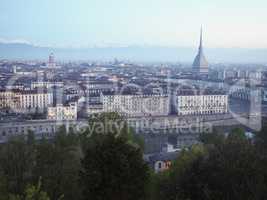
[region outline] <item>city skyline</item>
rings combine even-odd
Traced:
[[[0,0],[0,195],[0,199],[27,200],[52,200],[56,199],[73,200],[97,199],[124,200],[174,200],[223,199],[252,200],[267,199],[267,69],[267,23],[266,0],[63,0]]]
[[[110,46],[127,46],[132,45],[186,47],[194,47],[198,40],[198,33],[199,27],[203,24],[205,39],[205,47],[210,48],[230,48],[234,47],[243,48],[267,48],[267,29],[263,28],[266,23],[267,15],[264,9],[266,4],[263,0],[259,0],[251,2],[246,2],[238,0],[234,2],[230,1],[213,1],[207,0],[199,2],[189,1],[184,1],[180,2],[172,0],[167,2],[160,0],[148,1],[144,2],[140,0],[134,1],[126,1],[118,0],[107,2],[102,0],[98,1],[86,1],[82,0],[76,1],[72,0],[67,2],[47,0],[42,2],[28,1],[27,4],[19,0],[3,0],[1,4],[0,13],[1,30],[0,37],[0,42],[17,42],[30,43],[39,46],[66,47]]]

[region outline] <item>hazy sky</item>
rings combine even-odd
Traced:
[[[204,29],[204,45],[207,47],[254,47],[267,48],[267,0],[0,0],[0,41],[28,41],[38,45],[61,46],[114,45],[151,45],[174,46],[196,46],[198,42],[200,25],[202,24]]]

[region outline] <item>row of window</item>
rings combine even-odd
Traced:
[[[21,134],[26,133],[31,130],[33,131],[40,132],[55,132],[56,128],[56,126],[48,126],[40,125],[38,126],[27,126],[13,127],[1,128],[0,134],[1,136],[5,136],[15,134]]]
[[[185,115],[190,114],[188,115],[194,114],[192,115],[205,114],[220,114],[218,113],[223,114],[228,112],[225,110],[210,110],[208,111],[178,111],[178,115]]]

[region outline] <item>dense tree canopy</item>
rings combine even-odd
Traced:
[[[82,183],[84,199],[104,200],[108,199],[113,200],[121,199],[128,200],[144,199],[145,195],[145,187],[149,180],[149,174],[148,167],[144,161],[140,149],[128,143],[126,139],[122,137],[116,137],[113,135],[104,135],[101,140],[96,140],[94,146],[87,149],[86,155],[82,161],[81,182]]]
[[[242,129],[235,129],[229,134],[228,138],[221,139],[219,144],[217,137],[214,141],[218,144],[212,146],[204,144],[203,149],[198,147],[197,152],[194,147],[190,150],[184,152],[179,157],[165,179],[165,186],[162,182],[160,186],[161,195],[161,199],[176,200],[176,199],[195,200],[218,200],[233,199],[237,200],[266,199],[267,184],[266,183],[267,174],[266,159],[259,154],[257,149],[253,143],[244,137]]]
[[[59,129],[54,138],[36,140],[32,131],[27,135],[20,135],[10,138],[8,142],[0,145],[0,200],[83,200],[107,200],[119,199],[128,200],[206,200],[262,200],[267,199],[267,126],[263,126],[262,130],[257,133],[254,138],[247,138],[243,129],[235,128],[227,134],[217,132],[200,134],[200,143],[189,148],[181,151],[169,170],[156,174],[152,173],[143,159],[143,151],[144,143],[141,137],[137,136],[127,124],[122,117],[115,113],[103,113],[88,120],[89,127],[81,133],[74,132],[74,128],[67,132],[63,126]],[[41,177],[42,183],[36,184]]]
[[[40,197],[33,199],[48,200],[48,199],[55,200],[61,199],[68,200],[77,200],[82,199],[82,194],[81,190],[84,186],[85,177],[81,176],[82,172],[87,172],[84,163],[90,162],[91,167],[101,166],[99,168],[100,178],[107,176],[105,179],[113,178],[112,179],[105,191],[116,191],[116,195],[126,196],[126,192],[131,192],[133,197],[137,197],[144,198],[145,189],[144,188],[149,178],[148,171],[148,167],[143,160],[142,150],[143,144],[142,138],[138,137],[119,115],[115,113],[104,113],[91,118],[88,123],[93,129],[88,129],[82,133],[76,132],[71,128],[67,134],[65,127],[60,127],[53,139],[43,138],[37,141],[34,136],[34,132],[29,132],[28,135],[20,135],[12,137],[6,144],[0,145],[0,200],[15,199],[13,200],[29,199],[25,192],[29,195],[37,190],[44,191]],[[33,186],[42,177],[42,186]],[[85,185],[89,189],[93,190],[93,185]],[[98,148],[104,148],[103,153]],[[129,180],[132,180],[130,185],[128,186]],[[99,158],[104,159],[100,162]],[[95,152],[93,155],[89,153]],[[81,167],[81,159],[83,164]],[[117,183],[119,187],[116,188]]]
[[[75,199],[79,199],[79,175],[81,155],[78,144],[77,136],[70,134],[66,134],[66,130],[62,127],[56,134],[56,136],[52,141],[44,138],[39,141],[36,141],[32,132],[29,133],[26,137],[22,135],[11,138],[7,143],[0,146],[0,198],[6,199],[6,196],[10,193],[14,195],[22,195],[28,184],[32,184],[39,180],[41,176],[43,181],[42,187],[53,200],[58,198],[64,193],[64,199],[70,200]]]

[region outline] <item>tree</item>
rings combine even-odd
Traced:
[[[123,137],[134,145],[140,146],[141,150],[144,150],[144,141],[142,137],[136,134],[132,128],[128,126],[127,122],[124,120],[122,116],[115,112],[112,112],[108,113],[104,113],[96,114],[90,117],[88,123],[88,127],[80,136],[81,147],[83,151],[84,154],[89,146],[93,146],[95,144],[95,140],[101,140],[103,135],[105,135],[110,134],[115,136],[116,137]]]
[[[53,141],[49,141],[44,138],[40,141],[40,143],[37,147],[37,151],[36,164],[34,172],[36,178],[41,177],[43,178],[43,187],[47,192],[52,199],[56,199],[64,194],[64,199],[69,200],[76,199],[80,199],[79,181],[80,161],[81,157],[80,148],[79,148],[77,136],[73,134],[67,134],[65,128],[61,127],[57,133]]]
[[[82,159],[82,169],[80,174],[81,184],[83,191],[83,199],[105,200],[107,199],[112,200],[124,199],[122,200],[141,200],[145,198],[146,194],[145,190],[149,180],[149,169],[146,163],[143,161],[141,149],[129,143],[128,143],[126,139],[122,137],[117,137],[111,134],[102,135],[102,140],[95,140],[95,146],[89,146],[86,152],[84,159]]]
[[[202,143],[206,145],[216,145],[220,144],[224,142],[225,138],[224,134],[220,133],[216,130],[212,131],[214,132],[208,133],[204,133],[200,134],[200,137],[199,138]]]
[[[6,175],[4,175],[1,169],[0,180],[0,200],[4,200],[8,199],[8,194],[9,196],[8,190],[8,186],[7,188],[8,184]]]
[[[10,194],[8,199],[11,200],[50,200],[50,199],[47,193],[41,190],[41,179],[40,177],[37,185],[28,185],[25,190],[23,195],[16,195]],[[62,199],[63,196],[58,199],[58,200]]]
[[[182,195],[186,191],[181,187],[183,183],[181,182],[185,179],[186,180],[185,175],[188,169],[189,168],[201,157],[207,154],[206,150],[203,145],[194,145],[188,150],[183,150],[173,164],[169,170],[164,172],[157,175],[158,179],[156,183],[156,187],[154,191],[157,194],[153,196],[155,196],[157,200],[171,200],[182,199]]]
[[[247,140],[247,137],[246,137],[244,129],[243,129],[239,127],[232,129],[228,136],[228,139],[231,140]]]
[[[266,155],[267,153],[267,124],[265,121],[265,123],[260,131],[256,133],[255,138],[255,143],[258,148],[260,151],[264,151]]]
[[[28,186],[25,191],[25,195],[24,199],[27,200],[50,200],[50,198],[49,198],[47,193],[41,190],[41,179],[40,179],[37,186],[31,185]]]
[[[171,170],[168,178],[167,189],[162,189],[162,199],[174,200],[178,199],[185,200],[217,200],[234,199],[238,200],[265,199],[267,198],[266,192],[267,188],[266,180],[267,176],[266,167],[266,160],[257,154],[257,150],[253,144],[250,141],[241,139],[237,137],[233,137],[226,140],[222,143],[206,150],[206,152],[199,154],[193,154],[187,151],[187,157],[185,153],[179,157],[176,163]]]
[[[2,146],[0,154],[0,166],[2,173],[3,178],[6,182],[7,191],[16,194],[21,194],[25,188],[26,184],[32,181],[32,171],[34,164],[35,153],[33,150],[32,145],[34,142],[34,137],[29,144],[29,135],[27,138],[23,135],[19,135],[19,136],[11,138],[7,143]]]

